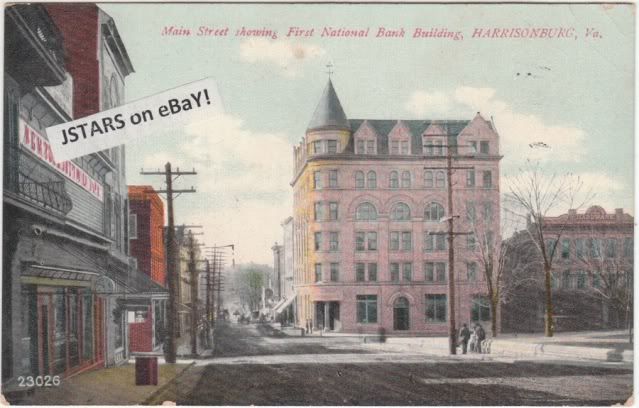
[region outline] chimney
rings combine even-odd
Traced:
[[[621,208],[616,208],[615,211],[615,216],[616,220],[621,220],[623,216],[623,209]]]

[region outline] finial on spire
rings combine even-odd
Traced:
[[[326,72],[330,80],[331,76],[334,72],[332,69],[334,67],[332,63],[330,61],[326,66],[327,70]]]

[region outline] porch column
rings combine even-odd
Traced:
[[[324,302],[324,329],[325,331],[330,329],[330,325],[329,310],[330,302]]]

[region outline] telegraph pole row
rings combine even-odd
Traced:
[[[175,363],[177,352],[177,335],[179,279],[177,245],[175,237],[174,208],[173,206],[174,194],[179,195],[183,193],[195,193],[195,188],[179,190],[173,189],[173,181],[183,175],[196,175],[195,170],[189,171],[180,171],[178,167],[176,171],[172,171],[170,161],[165,164],[165,171],[146,171],[142,170],[139,174],[146,175],[165,175],[166,190],[155,190],[159,193],[166,193],[168,226],[166,230],[166,241],[167,269],[169,292],[168,331],[166,353],[165,358],[167,363]]]
[[[443,234],[447,235],[449,260],[448,277],[448,304],[449,326],[449,350],[451,355],[456,355],[457,339],[457,334],[455,308],[455,270],[454,239],[456,235],[468,235],[471,233],[463,232],[454,232],[454,219],[459,216],[454,216],[452,175],[454,170],[471,170],[475,167],[463,166],[452,166],[453,154],[453,148],[461,147],[463,145],[455,144],[441,145],[441,147],[447,149],[446,159],[447,185],[447,213],[448,231],[444,233],[431,232],[430,234],[434,235]],[[427,169],[441,170],[443,167],[423,167]],[[473,156],[464,156],[464,158],[473,158]],[[426,145],[431,147],[434,145]]]

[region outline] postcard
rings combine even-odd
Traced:
[[[553,4],[527,3],[18,3],[4,6],[3,203],[1,395],[4,403],[22,405],[548,405],[613,405],[633,402],[634,269],[635,35],[636,5],[628,3]]]

